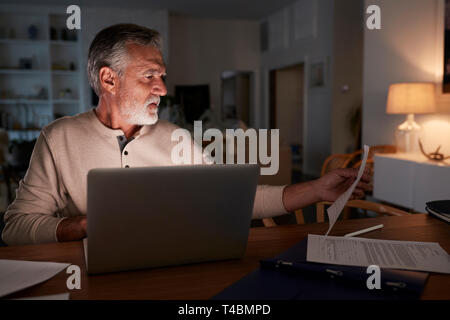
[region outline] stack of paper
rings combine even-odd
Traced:
[[[0,259],[0,297],[2,297],[45,281],[51,278],[69,266],[71,264],[65,263],[41,262],[10,260],[6,260]]]
[[[338,237],[314,235],[308,234],[307,261],[330,264],[367,267],[370,265],[376,265],[382,268],[402,269],[409,270],[424,271],[450,274],[450,257],[447,253],[438,243],[428,242],[396,241],[359,238]]]

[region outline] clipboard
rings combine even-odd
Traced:
[[[278,256],[274,258],[260,261],[260,268],[230,286],[212,298],[214,300],[402,300],[419,299],[429,273],[412,271],[388,269],[381,269],[381,288],[369,290],[366,283],[371,274],[366,273],[367,268],[314,263],[306,261],[307,237],[300,242]]]

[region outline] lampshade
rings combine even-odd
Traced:
[[[435,88],[434,83],[399,83],[390,85],[389,90],[386,111],[389,114],[407,114],[430,113],[436,111],[435,100]]]

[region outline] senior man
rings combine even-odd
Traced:
[[[43,129],[36,143],[30,162],[29,168],[17,191],[15,200],[9,207],[5,215],[5,226],[2,236],[7,245],[79,240],[86,237],[87,173],[92,168],[134,167],[171,165],[171,149],[176,143],[171,140],[171,134],[177,127],[169,122],[158,120],[157,111],[160,97],[167,93],[164,81],[166,70],[160,48],[160,38],[157,31],[131,24],[121,24],[109,27],[99,32],[91,44],[88,60],[88,77],[91,85],[100,98],[98,106],[84,113],[54,121]],[[252,217],[259,218],[280,215],[322,200],[334,201],[354,180],[357,174],[356,169],[340,169],[332,172],[314,181],[288,186],[258,186]],[[369,178],[365,173],[352,197],[363,197]]]

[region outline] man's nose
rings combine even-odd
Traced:
[[[167,89],[165,84],[163,80],[161,79],[157,79],[159,80],[156,80],[152,88],[152,93],[153,95],[164,96],[167,94]]]

